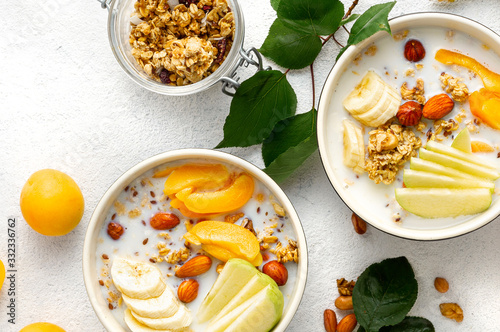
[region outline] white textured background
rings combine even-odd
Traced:
[[[212,148],[221,140],[223,123],[229,108],[230,98],[222,95],[218,86],[198,95],[176,98],[156,95],[134,84],[120,68],[110,50],[107,34],[107,14],[96,1],[43,0],[11,1],[2,7],[3,30],[0,36],[0,195],[0,259],[6,261],[7,217],[18,217],[17,237],[18,241],[17,319],[15,327],[7,323],[7,286],[0,291],[0,332],[17,331],[31,322],[50,321],[70,331],[104,331],[88,301],[82,278],[81,255],[84,235],[91,213],[108,186],[128,168],[152,155],[172,149],[194,147]],[[325,308],[332,308],[337,295],[335,279],[340,277],[355,278],[370,264],[388,257],[406,255],[414,268],[419,284],[419,296],[411,314],[424,316],[433,322],[437,331],[500,331],[500,221],[496,220],[478,231],[456,239],[426,243],[399,239],[370,228],[364,236],[357,235],[352,228],[349,211],[330,186],[317,153],[283,185],[302,219],[309,247],[309,277],[303,301],[288,331],[323,331],[322,315]],[[22,186],[30,174],[42,168],[55,168],[70,174],[82,188],[86,202],[86,212],[80,225],[69,235],[57,238],[45,237],[31,230],[22,220],[18,200]],[[456,0],[453,4],[432,0],[399,0],[390,17],[417,11],[440,11],[460,14],[478,21],[500,33],[500,12],[497,0]],[[267,0],[242,1],[246,22],[246,46],[260,47],[275,16]],[[309,111],[312,97],[309,70],[292,71],[288,76],[299,98],[299,112]],[[319,92],[339,48],[330,41],[315,63],[316,85]],[[459,302],[466,313],[461,325],[442,317],[439,312],[439,302]],[[257,147],[229,151],[258,165],[263,166]],[[433,280],[437,275],[449,279],[451,290],[442,296],[433,289]],[[359,13],[381,0],[361,0],[355,12]]]

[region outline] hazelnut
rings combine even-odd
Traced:
[[[404,50],[404,55],[407,60],[411,62],[416,62],[420,61],[424,58],[426,53],[425,49],[420,41],[412,39],[406,42]]]
[[[288,277],[288,272],[285,266],[282,264],[275,260],[276,261],[271,261],[267,263],[263,266],[262,272],[266,274],[274,280],[278,285],[278,286],[282,286],[286,284]]]
[[[118,240],[124,232],[124,228],[120,224],[115,222],[112,222],[108,224],[107,231],[108,235],[114,240]]]
[[[414,101],[408,101],[400,106],[398,111],[396,115],[400,123],[405,126],[415,126],[419,123],[423,113],[422,110],[422,106],[418,103]]]

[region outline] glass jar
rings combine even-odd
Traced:
[[[131,53],[132,49],[129,43],[129,36],[131,28],[130,21],[131,15],[134,11],[134,4],[137,0],[98,0],[101,4],[103,8],[107,8],[109,12],[108,21],[108,35],[111,48],[115,57],[122,68],[132,80],[141,86],[151,91],[166,95],[176,96],[187,95],[203,91],[211,87],[215,84],[219,82],[223,83],[222,91],[230,96],[234,94],[230,89],[236,89],[239,85],[236,76],[236,70],[239,66],[251,64],[257,66],[258,70],[262,70],[261,57],[254,47],[247,51],[243,49],[243,44],[245,32],[245,25],[242,11],[237,0],[227,0],[229,6],[234,14],[235,26],[235,31],[233,45],[225,60],[215,72],[198,82],[183,86],[171,86],[156,81],[148,76],[135,60]],[[258,59],[253,61],[253,55]]]

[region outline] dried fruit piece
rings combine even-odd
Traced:
[[[352,296],[339,296],[335,301],[335,305],[338,309],[343,310],[349,310],[353,309],[353,305]]]
[[[478,141],[471,141],[471,151],[474,152],[494,152],[495,150],[492,146],[484,142]]]
[[[461,307],[458,304],[454,303],[443,303],[441,304],[440,305],[440,310],[442,315],[447,318],[452,319],[458,322],[462,322],[463,320],[463,311]]]
[[[427,101],[423,108],[423,115],[425,118],[435,120],[440,119],[452,111],[454,107],[454,101],[446,94],[440,94],[432,97]]]
[[[472,114],[477,117],[483,122],[487,125],[495,129],[500,129],[500,112],[497,111],[500,105],[500,93],[490,91],[486,89],[481,89],[478,91],[474,91],[469,97],[470,109]]]
[[[349,314],[342,319],[337,326],[337,332],[352,332],[355,328],[357,324],[357,320],[356,319],[355,314]]]
[[[154,229],[159,230],[167,230],[172,228],[178,225],[180,222],[179,218],[174,214],[173,213],[159,212],[158,212],[151,218],[150,223],[150,224]]]
[[[279,286],[281,286],[285,285],[288,279],[288,272],[285,266],[277,261],[270,261],[263,266],[262,272],[266,274],[274,280],[278,285]]]
[[[206,272],[209,270],[212,264],[212,261],[210,257],[204,255],[200,255],[193,258],[188,261],[178,269],[175,273],[176,276],[180,278],[192,277],[197,276]]]
[[[449,284],[447,280],[443,278],[437,277],[436,279],[435,277],[434,285],[436,290],[441,293],[446,293],[449,289]]]
[[[118,223],[114,222],[112,222],[108,224],[107,231],[108,235],[114,240],[118,240],[122,235],[124,233],[124,229],[123,226]]]
[[[414,101],[408,101],[400,106],[397,115],[396,115],[400,123],[405,126],[415,126],[419,123],[422,116],[422,106],[418,103]]]
[[[355,230],[356,232],[357,233],[361,235],[365,233],[367,229],[367,225],[365,221],[357,215],[358,214],[353,213],[351,219],[352,222]]]
[[[416,62],[420,61],[424,58],[426,53],[425,49],[420,41],[413,39],[406,42],[404,51],[404,55],[407,60],[411,62]]]
[[[196,280],[192,279],[188,279],[188,280],[183,281],[179,286],[177,291],[178,297],[180,301],[185,303],[189,303],[193,301],[197,298],[199,286],[199,284]]]
[[[326,309],[324,312],[324,325],[326,332],[336,332],[337,330],[337,321],[336,314],[334,311],[330,309]]]

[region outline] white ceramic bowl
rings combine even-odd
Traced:
[[[293,228],[296,238],[300,254],[300,258],[297,268],[296,282],[291,296],[280,321],[272,331],[279,332],[284,331],[292,319],[300,303],[306,285],[308,260],[307,251],[307,245],[301,223],[297,214],[289,199],[277,184],[264,172],[249,162],[229,154],[213,150],[199,149],[183,149],[168,152],[154,156],[136,165],[122,175],[106,192],[98,204],[89,223],[85,238],[83,253],[83,272],[85,284],[90,301],[98,317],[105,328],[111,332],[127,332],[117,320],[108,308],[108,304],[102,293],[98,281],[98,274],[96,266],[96,256],[97,240],[100,230],[103,228],[108,211],[124,188],[139,176],[152,169],[163,164],[176,161],[197,159],[205,161],[218,162],[233,165],[247,172],[267,187],[268,189],[287,211],[288,221]]]
[[[339,171],[342,166],[342,152],[333,140],[334,134],[341,137],[342,133],[331,129],[334,115],[343,109],[338,99],[343,97],[335,95],[339,80],[357,55],[370,44],[386,36],[386,32],[379,32],[356,46],[348,49],[337,62],[329,74],[321,95],[318,110],[318,140],[321,157],[325,170],[335,190],[348,207],[373,226],[385,232],[404,238],[419,240],[436,240],[450,238],[462,235],[482,227],[499,215],[500,211],[500,199],[494,197],[491,207],[483,213],[467,218],[462,222],[445,221],[434,219],[421,219],[428,229],[422,229],[405,227],[373,211],[365,202],[370,199],[370,194],[377,194],[369,191],[360,195],[354,195],[346,189],[346,184]],[[451,29],[468,34],[490,48],[495,54],[500,54],[500,38],[495,32],[476,22],[463,17],[450,14],[438,13],[417,13],[401,16],[390,20],[391,31],[396,32],[419,27],[433,27]],[[433,53],[427,52],[426,57],[433,57]],[[398,53],[393,56],[403,56]],[[332,103],[338,107],[331,107]]]

